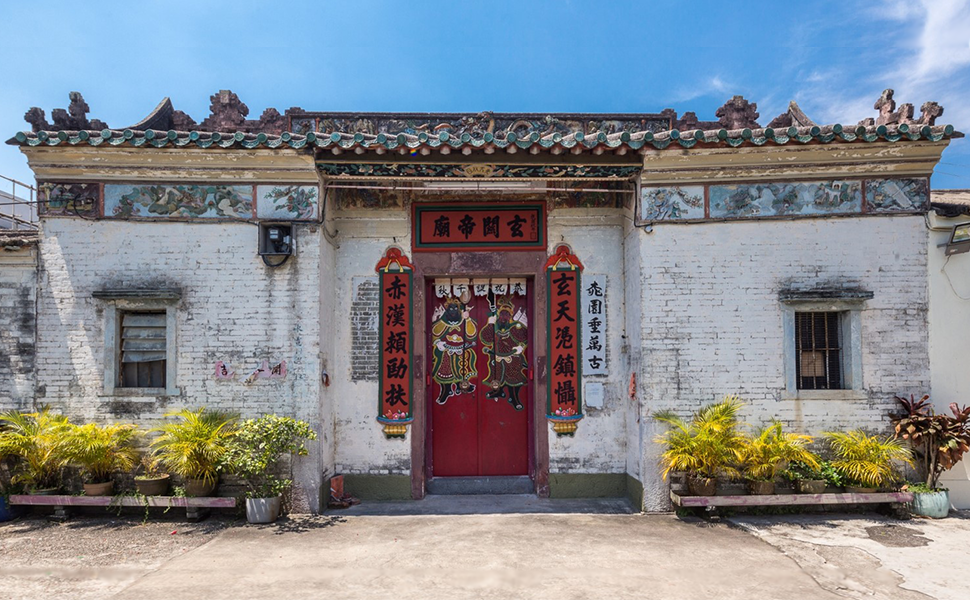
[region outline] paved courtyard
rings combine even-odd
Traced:
[[[139,518],[84,516],[60,525],[34,517],[0,525],[0,588],[3,598],[104,598],[148,600],[193,597],[210,599],[271,598],[305,599],[438,598],[717,598],[722,599],[965,598],[970,581],[955,556],[970,544],[970,519],[952,518],[944,522],[890,521],[874,517],[754,517],[716,524],[681,520],[671,515],[636,515],[621,501],[555,501],[518,497],[496,499],[468,497],[399,504],[365,505],[333,515],[285,519],[272,526],[247,526],[237,521],[214,519],[195,525],[172,520],[143,524]]]

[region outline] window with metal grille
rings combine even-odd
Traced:
[[[820,390],[844,389],[843,356],[843,335],[842,330],[843,312],[795,312],[795,336],[797,389]]]
[[[167,347],[166,332],[166,314],[162,312],[122,312],[121,317],[119,387],[136,388],[166,388],[165,376]]]

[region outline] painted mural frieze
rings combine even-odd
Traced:
[[[38,203],[39,214],[46,216],[70,216],[93,217],[97,216],[100,193],[99,184],[95,183],[40,183],[38,194]]]
[[[638,173],[640,166],[586,165],[526,165],[438,164],[398,163],[374,164],[370,163],[317,163],[318,169],[325,175],[333,177],[386,177],[407,178],[411,177],[428,178],[450,177],[457,178],[546,178],[555,177],[585,179],[626,179]]]
[[[137,217],[230,218],[249,219],[253,218],[253,186],[159,184],[151,185],[106,184],[104,192],[104,213],[106,217],[128,218]]]
[[[641,189],[641,218],[645,220],[652,220],[702,219],[705,215],[704,196],[704,186],[673,186],[671,187],[646,187]]]
[[[366,210],[389,209],[403,209],[406,202],[407,192],[403,190],[370,189],[366,187],[359,187],[351,189],[334,189],[332,192],[337,210]]]
[[[287,220],[307,220],[316,218],[318,213],[318,186],[294,185],[258,185],[257,190],[257,216],[262,219]]]
[[[756,216],[817,215],[859,213],[862,208],[862,186],[860,181],[829,181],[825,182],[790,182],[723,185],[710,186],[710,217],[715,218],[748,217]]]
[[[868,212],[897,212],[920,211],[926,209],[929,203],[928,190],[928,183],[926,179],[882,179],[878,180],[866,180],[866,200]]]

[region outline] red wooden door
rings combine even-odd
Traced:
[[[433,286],[429,286],[428,297],[429,366],[430,383],[429,390],[432,476],[520,476],[529,474],[529,426],[532,402],[531,384],[532,352],[530,327],[532,287],[530,282],[526,295],[481,296],[467,295],[462,298],[436,298]]]

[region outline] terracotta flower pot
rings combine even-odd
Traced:
[[[854,486],[845,486],[846,492],[856,494],[872,494],[877,492],[877,488],[866,487]]]
[[[755,495],[772,495],[775,489],[775,485],[774,481],[749,480],[748,485],[750,494]]]
[[[113,487],[114,483],[112,479],[108,481],[99,483],[84,483],[83,486],[85,495],[90,496],[108,496],[113,495]]]
[[[688,489],[691,495],[700,496],[713,496],[716,492],[716,478],[708,478],[692,477],[688,479]]]
[[[219,480],[186,479],[185,484],[185,495],[191,497],[204,497],[211,496],[215,491]]]
[[[800,479],[796,481],[796,489],[798,493],[809,494],[820,494],[824,493],[826,485],[826,480],[814,480]]]
[[[166,474],[156,478],[136,478],[135,483],[136,489],[139,494],[146,496],[158,496],[165,495],[168,490],[170,480],[170,476]]]

